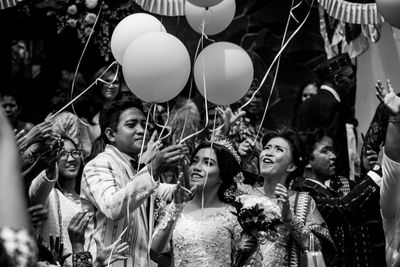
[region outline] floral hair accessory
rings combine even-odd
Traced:
[[[240,166],[241,160],[241,158],[236,150],[235,146],[234,145],[227,137],[219,135],[215,135],[217,136],[213,136],[212,141],[215,144],[222,146],[227,149],[230,153],[235,159]]]

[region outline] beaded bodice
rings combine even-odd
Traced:
[[[172,241],[174,256],[174,260],[175,266],[203,266],[211,266],[215,267],[230,266],[237,250],[237,245],[240,238],[241,228],[235,216],[230,212],[235,210],[233,207],[226,205],[222,211],[207,217],[200,221],[196,220],[188,215],[182,214],[178,220],[173,234]]]

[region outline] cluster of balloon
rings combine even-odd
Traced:
[[[236,8],[235,0],[225,0],[217,4],[210,7],[199,6],[188,1],[185,2],[185,15],[188,22],[191,27],[197,32],[201,34],[203,27],[202,27],[204,22],[204,33],[207,35],[214,35],[219,33],[226,29],[230,24],[233,20]],[[199,2],[198,0],[193,2]]]
[[[400,28],[400,1],[398,0],[376,0],[376,2],[378,9],[381,14],[385,19],[387,21],[393,26],[399,28]]]
[[[196,85],[201,94],[211,102],[218,105],[228,105],[236,102],[244,96],[250,87],[253,79],[254,71],[252,62],[247,52],[239,46],[235,44],[227,42],[217,42],[206,47],[199,55],[194,66],[194,77]]]
[[[111,50],[114,57],[122,66],[124,78],[130,90],[138,97],[146,102],[155,103],[160,103],[168,101],[177,96],[184,87],[189,77],[191,65],[189,53],[184,45],[179,39],[172,35],[167,33],[161,22],[153,16],[143,13],[137,13],[124,18],[116,27],[112,35],[111,42]]]
[[[228,105],[236,102],[244,96],[250,87],[253,79],[254,71],[252,62],[248,54],[240,46],[227,42],[217,42],[208,46],[202,50],[196,59],[193,70],[195,83],[201,94],[209,101],[218,105]],[[236,9],[235,0],[187,0],[185,3],[185,16],[190,26],[198,33],[208,35],[214,35],[219,33],[226,29],[233,20]]]

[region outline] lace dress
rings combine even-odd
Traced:
[[[188,267],[192,266],[199,267],[209,266],[216,267],[232,266],[232,259],[236,256],[237,246],[240,238],[241,228],[235,216],[231,212],[236,210],[227,204],[222,211],[207,217],[201,221],[196,220],[188,215],[182,214],[177,221],[173,234],[172,241],[174,260],[174,266],[183,266]]]
[[[310,197],[310,202],[305,204],[302,212],[305,216],[305,223],[301,222],[298,216],[295,215],[294,208],[296,197],[296,192],[289,190],[289,198],[290,206],[295,220],[289,225],[284,224],[277,226],[277,234],[273,239],[266,238],[260,242],[258,247],[249,259],[246,266],[266,266],[270,267],[287,266],[298,266],[298,248],[298,244],[308,244],[308,238],[311,231],[317,237],[320,242],[316,241],[316,246],[317,250],[321,249],[321,245],[328,244],[333,247],[333,243],[327,228],[325,222],[316,208],[315,202]],[[243,208],[249,208],[258,203],[263,208],[268,218],[281,218],[281,210],[277,203],[276,198],[271,198],[265,195],[259,190],[255,188],[248,191],[248,194],[240,196],[239,199],[243,204]],[[293,245],[297,248],[292,250]]]

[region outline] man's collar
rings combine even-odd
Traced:
[[[339,94],[331,87],[327,85],[323,85],[319,88],[321,89],[329,91],[340,104],[341,100]]]
[[[112,145],[108,144],[106,145],[106,149],[109,149],[113,151],[121,160],[126,162],[130,164],[131,164],[132,161],[136,162],[136,160],[127,154],[124,153],[119,150],[119,149]]]
[[[326,189],[327,189],[327,186],[322,183],[319,181],[314,179],[308,178],[306,178],[306,180],[311,181],[317,184]]]

